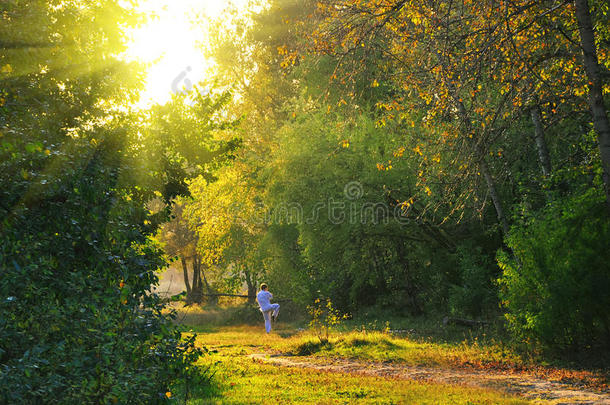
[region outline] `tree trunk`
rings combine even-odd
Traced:
[[[192,283],[191,294],[187,297],[187,301],[197,303],[201,303],[203,299],[203,291],[201,285],[201,279],[197,259],[197,255],[192,257],[192,264],[193,278]]]
[[[490,172],[486,162],[484,158],[482,158],[479,166],[481,173],[482,173],[487,184],[488,190],[495,208],[498,220],[502,228],[503,233],[505,236],[508,235],[510,227],[506,218],[501,201],[496,188],[495,182]]]
[[[256,299],[257,287],[250,272],[244,270],[244,278],[247,285],[248,303],[250,304],[254,304]]]
[[[540,108],[538,105],[536,105],[530,109],[533,125],[534,123],[535,138],[538,154],[541,166],[542,172],[545,177],[549,177],[551,173],[552,168],[551,163],[550,156],[544,136],[544,129],[542,123]]]
[[[181,256],[180,258],[183,270],[184,284],[185,282],[187,297],[190,296],[191,292],[191,287],[189,281],[188,270],[187,263],[184,257]]]
[[[206,278],[205,272],[202,268],[200,256],[196,255],[195,258],[197,265],[197,271],[199,275],[200,284],[199,286],[202,292],[205,286],[206,293],[209,297],[206,304],[214,306],[218,304],[218,296],[214,295],[217,292],[213,289],[212,289]]]
[[[192,286],[192,290],[195,290],[200,288],[200,276],[198,271],[197,270],[196,262],[194,258],[192,260],[192,271],[193,275]]]
[[[594,128],[597,134],[598,142],[603,170],[603,179],[605,187],[607,207],[610,212],[610,124],[604,103],[602,89],[603,84],[595,44],[595,39],[588,1],[586,0],[575,0],[575,10],[576,18],[580,35],[580,42],[583,55],[585,69],[589,85],[589,104],[593,119]]]
[[[196,275],[197,273],[197,288],[203,290],[203,286],[202,279],[201,269],[199,257],[200,256],[196,255],[193,258],[193,270]]]

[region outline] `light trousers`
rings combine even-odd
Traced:
[[[276,317],[279,313],[280,305],[276,303],[270,305],[268,309],[264,311],[261,309],[265,322],[265,329],[268,334],[271,330],[271,318],[272,316]]]

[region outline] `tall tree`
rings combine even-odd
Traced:
[[[165,252],[170,256],[174,257],[178,257],[183,271],[183,275],[186,292],[186,299],[187,303],[200,303],[203,301],[204,287],[204,283],[206,288],[205,292],[209,294],[213,292],[207,282],[205,274],[202,274],[201,263],[201,259],[197,251],[197,234],[190,228],[188,223],[183,214],[185,201],[180,198],[172,203],[172,219],[161,226],[159,234],[160,241],[163,243]],[[190,262],[191,269],[189,272],[189,263]]]
[[[195,179],[191,185],[192,200],[185,208],[185,215],[191,228],[195,230],[198,240],[197,249],[202,265],[208,268],[219,268],[220,274],[237,275],[246,283],[250,302],[254,301],[258,283],[263,272],[261,263],[257,261],[256,251],[258,242],[266,226],[263,208],[257,205],[255,189],[244,175],[249,171],[241,172],[236,169],[241,166],[237,164],[220,170],[218,181],[211,183],[202,178]]]
[[[580,35],[580,44],[582,51],[585,69],[588,78],[589,84],[588,92],[589,96],[589,104],[593,119],[594,128],[597,134],[598,143],[601,157],[608,209],[610,212],[610,123],[608,118],[608,114],[603,95],[603,87],[608,83],[604,83],[597,54],[597,45],[588,0],[575,0],[575,13]],[[604,14],[606,18],[609,16]]]

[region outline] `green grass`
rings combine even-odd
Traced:
[[[263,330],[262,326],[211,326],[190,328],[195,332],[202,333],[200,340],[206,347],[220,347],[233,350],[237,348],[244,354],[259,352],[286,353],[299,356],[335,357],[377,361],[389,361],[408,365],[449,367],[468,365],[484,367],[492,366],[496,368],[525,368],[524,360],[501,345],[471,343],[436,343],[420,339],[392,336],[391,334],[377,331],[367,332],[334,332],[327,342],[322,342],[312,331],[306,330],[298,331],[291,325],[282,324],[269,335],[261,334]]]
[[[413,366],[435,366],[444,367],[470,365],[483,367],[490,366],[498,368],[523,367],[523,359],[501,345],[479,345],[476,340],[472,343],[435,343],[420,339],[413,339],[402,337],[397,337],[390,334],[376,331],[372,332],[361,332],[351,331],[332,335],[327,341],[323,341],[316,336],[308,333],[302,335],[285,346],[284,350],[296,355],[312,355],[330,357],[338,357],[380,361],[389,361],[402,363]]]
[[[280,328],[270,335],[265,334],[261,326],[255,327],[251,326],[233,327],[201,328],[197,339],[198,343],[211,349],[212,353],[200,361],[205,364],[216,364],[217,372],[215,379],[218,387],[208,396],[191,400],[190,404],[245,404],[266,402],[281,403],[325,404],[330,403],[367,403],[386,404],[397,403],[436,404],[524,404],[529,402],[494,391],[462,386],[410,381],[388,378],[317,371],[317,370],[282,367],[258,362],[247,357],[249,353],[280,352],[314,338],[307,332],[296,333],[291,326]],[[380,345],[388,347],[388,342],[378,341]],[[367,343],[357,347],[373,347]],[[359,341],[350,341],[358,345]]]
[[[380,361],[407,365],[446,368],[474,367],[481,369],[506,369],[523,370],[558,381],[565,380],[596,388],[607,387],[608,375],[605,371],[574,370],[567,368],[542,367],[535,358],[518,356],[511,348],[494,339],[495,334],[489,330],[470,331],[464,328],[441,328],[439,320],[392,320],[391,329],[400,329],[400,334],[390,333],[385,322],[354,320],[345,323],[331,334],[327,342],[322,342],[315,333],[305,329],[306,322],[279,323],[269,335],[265,335],[262,319],[257,312],[248,315],[247,325],[236,326],[236,314],[250,314],[243,309],[223,308],[208,311],[193,307],[180,311],[186,329],[198,334],[197,343],[211,349],[211,354],[202,359],[203,364],[216,364],[215,389],[212,394],[192,400],[190,404],[209,403],[261,403],[263,398],[280,403],[457,403],[527,403],[522,400],[497,392],[460,386],[418,382],[283,367],[255,362],[246,356],[253,353],[285,354],[297,356],[305,355],[313,357],[312,362],[326,362],[336,358],[346,358],[361,361]]]
[[[492,391],[465,387],[425,383],[337,373],[322,372],[311,370],[279,367],[253,362],[252,360],[220,356],[222,362],[219,368],[220,372],[217,377],[220,382],[218,389],[211,397],[192,400],[190,404],[207,404],[211,403],[226,404],[290,403],[309,404],[354,403],[396,404],[400,403],[419,404],[526,404],[527,401],[509,397]]]

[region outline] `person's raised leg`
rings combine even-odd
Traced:
[[[272,304],[273,309],[271,310],[273,311],[272,316],[273,321],[277,321],[277,318],[279,314],[280,306],[279,304],[275,303],[276,304]]]

